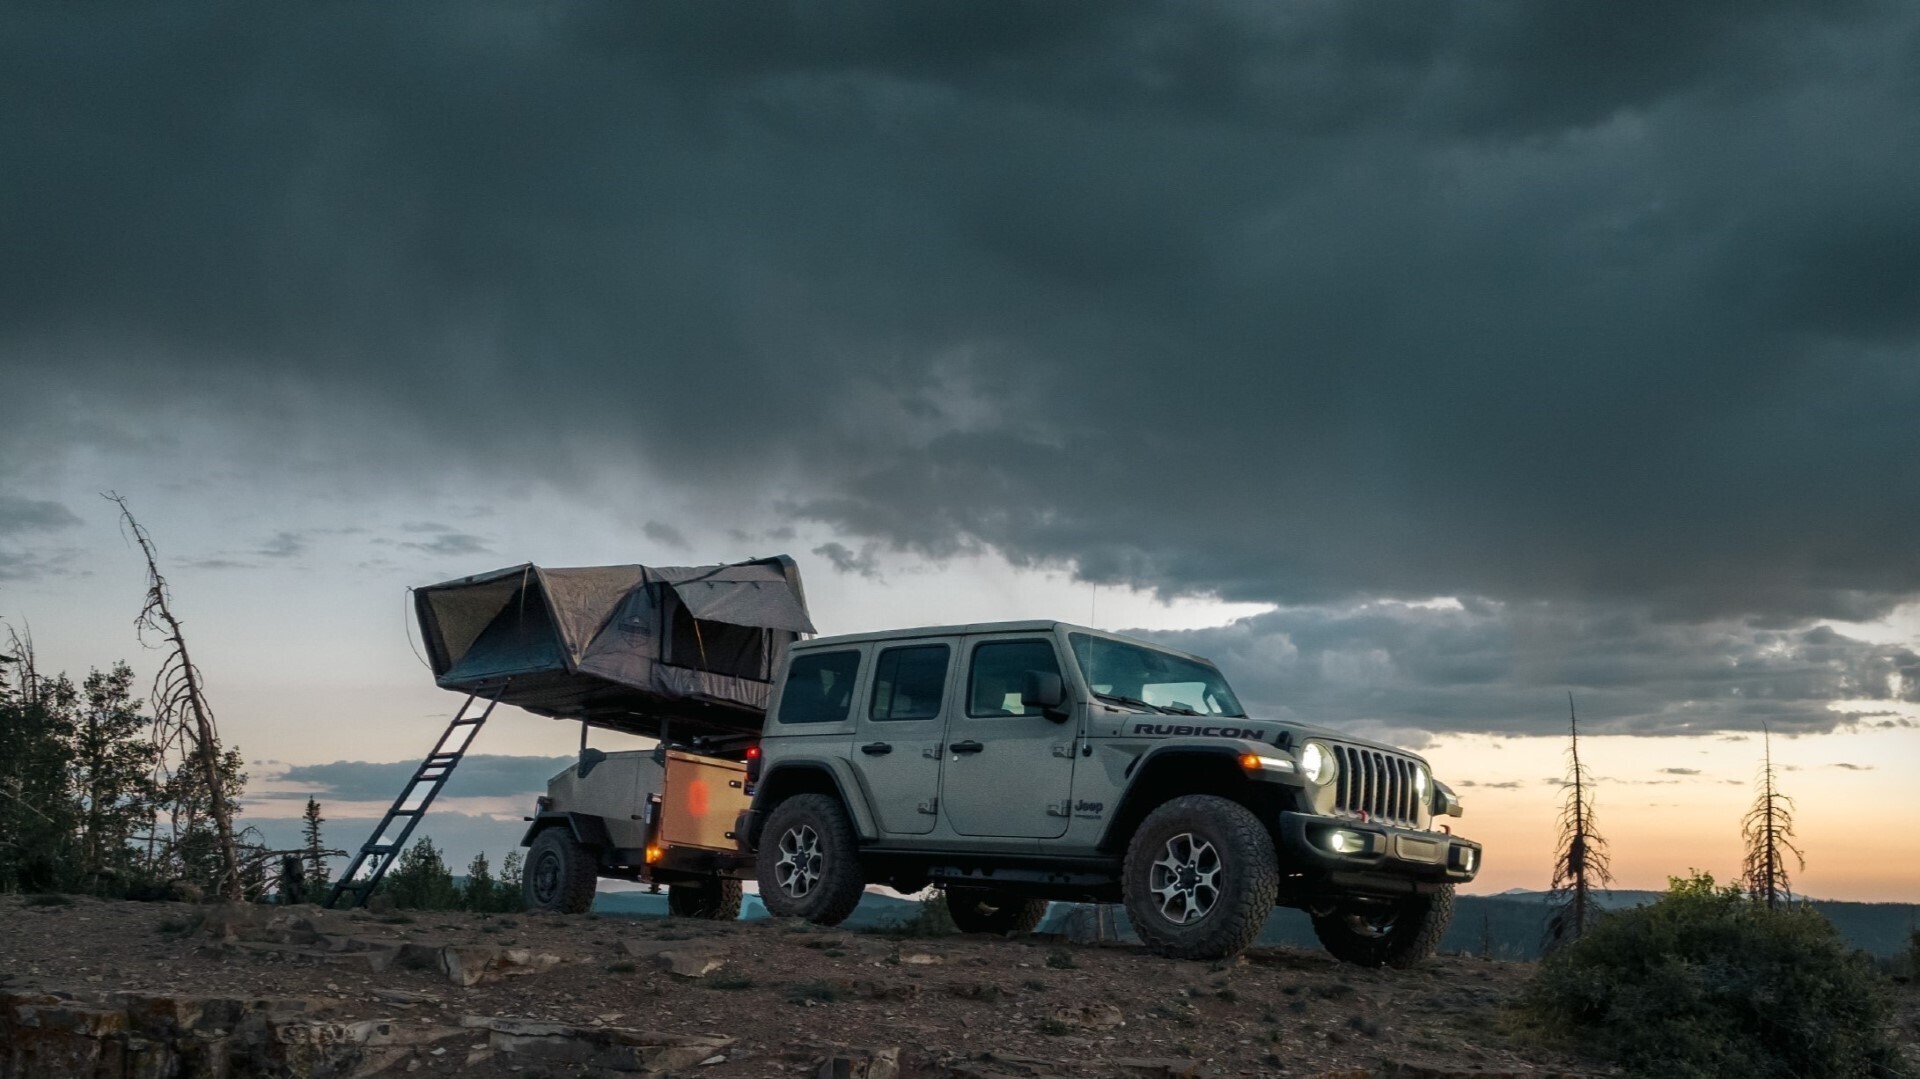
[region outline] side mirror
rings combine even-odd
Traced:
[[[576,770],[577,777],[583,779],[600,763],[606,760],[608,755],[603,751],[596,748],[582,747]]]
[[[1061,675],[1051,672],[1029,671],[1025,673],[1021,699],[1023,706],[1040,708],[1045,716],[1057,722],[1065,721],[1069,714],[1065,707],[1066,699],[1065,687]]]

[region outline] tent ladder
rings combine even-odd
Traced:
[[[400,854],[412,832],[472,744],[506,686],[504,682],[493,690],[495,697],[481,697],[478,691],[469,695],[366,842],[362,846],[341,878],[334,883],[323,905],[330,909],[343,905],[348,908],[363,907]]]

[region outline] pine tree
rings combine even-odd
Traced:
[[[78,694],[68,678],[42,676],[34,666],[31,640],[13,633],[8,652],[13,673],[9,686],[0,693],[0,892],[59,890],[76,886],[72,843],[79,829],[72,779],[73,748]]]
[[[320,804],[310,795],[303,817],[303,839],[306,891],[311,895],[324,898],[324,890],[330,885],[330,872],[323,842],[321,826],[325,823]]]
[[[1555,910],[1549,921],[1545,946],[1549,952],[1585,934],[1595,914],[1594,891],[1604,891],[1612,881],[1607,844],[1595,828],[1592,778],[1579,757],[1577,719],[1571,694],[1569,698],[1569,725],[1568,776],[1563,786],[1568,798],[1560,813],[1559,846],[1549,893]]]
[[[495,883],[495,897],[492,909],[497,912],[518,912],[524,910],[525,903],[522,888],[523,860],[518,850],[510,850],[503,859],[499,876]]]
[[[152,829],[159,791],[152,777],[159,753],[145,736],[149,723],[131,697],[133,672],[122,662],[107,672],[92,671],[83,684],[80,715],[74,725],[73,776],[78,824],[75,868],[80,886],[89,891],[119,890],[129,886],[135,851],[130,844],[136,835],[144,835]]]
[[[397,908],[428,910],[458,910],[460,897],[441,853],[428,837],[422,836],[402,853],[393,870],[387,874],[382,886]]]
[[[1743,880],[1749,896],[1773,909],[1792,901],[1790,874],[1785,865],[1790,854],[1803,872],[1805,867],[1804,857],[1793,841],[1794,829],[1792,815],[1795,809],[1794,800],[1778,791],[1775,770],[1771,763],[1770,732],[1763,727],[1763,764],[1758,777],[1760,792],[1742,824],[1746,847]]]
[[[468,866],[465,883],[462,893],[462,905],[467,911],[486,912],[494,909],[497,888],[486,855],[483,851],[476,854]]]

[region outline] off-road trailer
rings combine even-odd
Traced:
[[[462,706],[326,900],[327,907],[364,905],[499,703],[581,724],[578,762],[552,778],[525,833],[524,892],[530,908],[579,912],[587,909],[600,876],[669,887],[669,904],[676,913],[726,918],[738,912],[741,879],[754,874],[753,858],[739,849],[731,830],[748,805],[745,761],[754,748],[786,648],[813,631],[797,567],[791,557],[777,557],[699,568],[630,566],[546,569],[527,564],[415,589],[415,610],[437,685],[468,694]],[[656,739],[654,750],[608,753],[588,744],[592,728]]]

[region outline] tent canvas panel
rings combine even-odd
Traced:
[[[795,565],[785,556],[726,566],[657,568],[633,566],[544,569],[528,565],[421,588],[415,602],[437,681],[444,688],[477,692],[550,716],[575,718],[640,734],[657,734],[663,722],[688,733],[737,733],[758,730],[771,694],[771,672],[788,644],[811,629]]]

